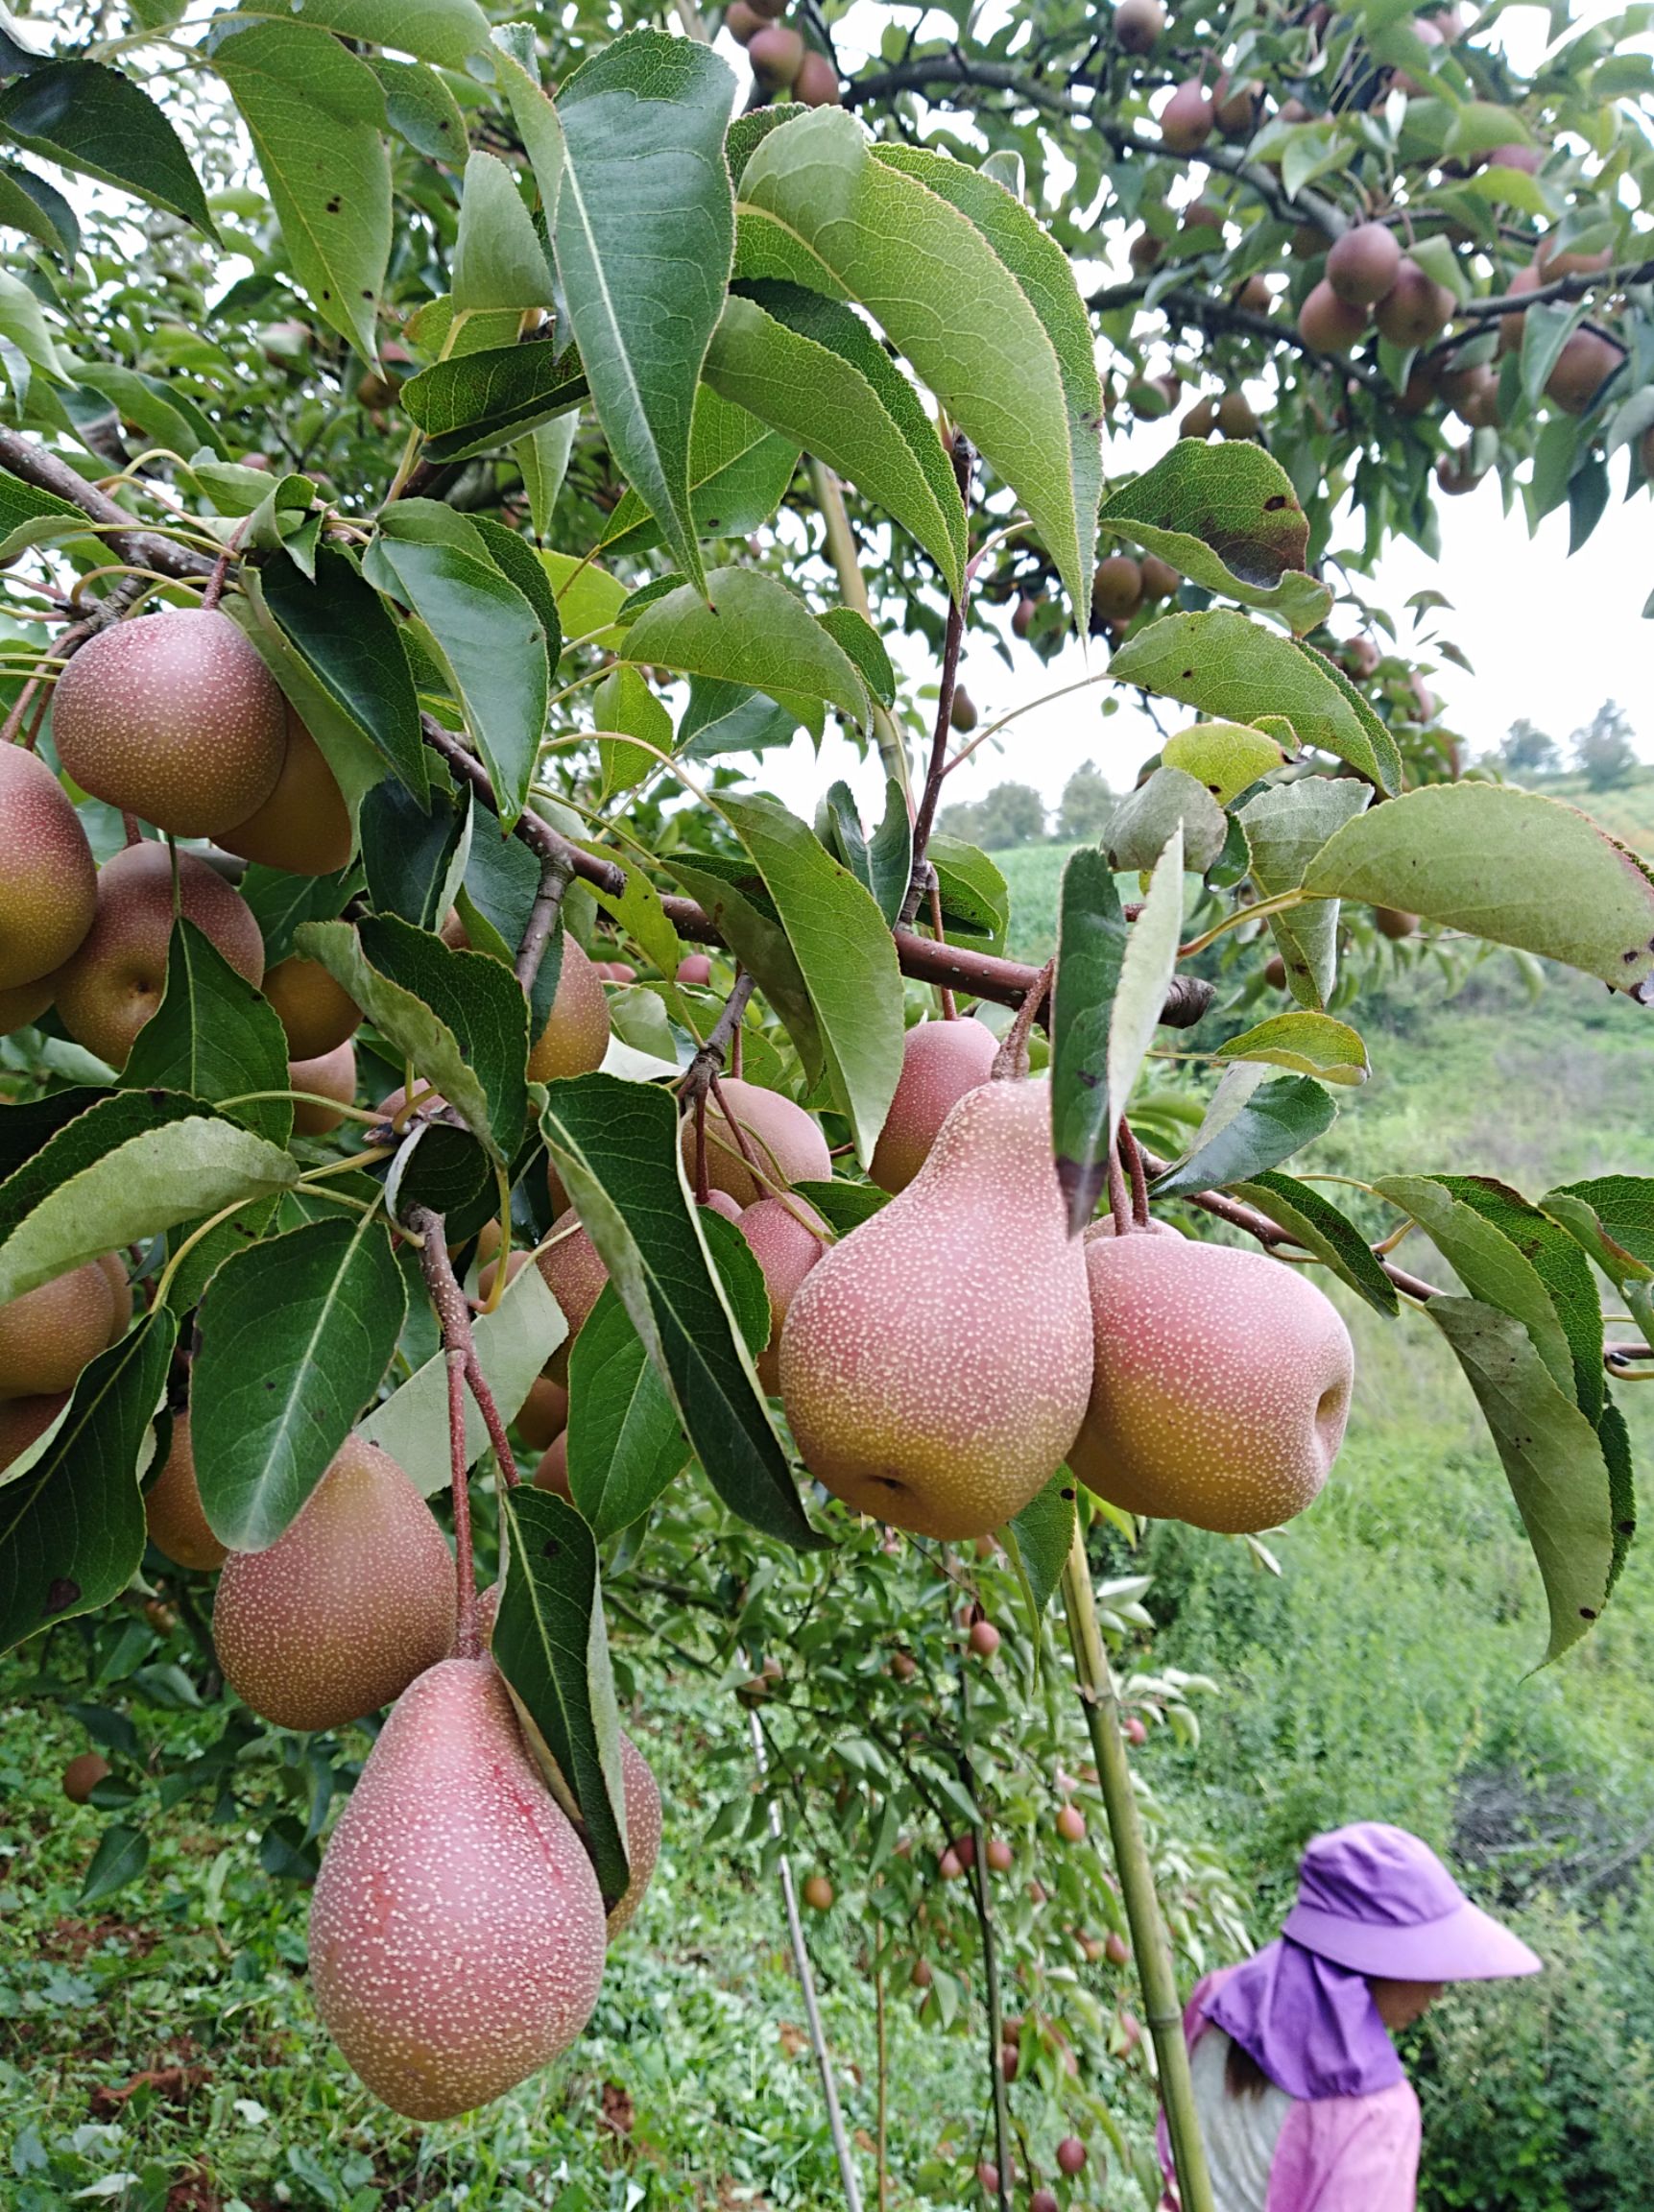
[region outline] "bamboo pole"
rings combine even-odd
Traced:
[[[1161,1911],[1131,1777],[1115,1680],[1100,1633],[1082,1528],[1078,1517],[1063,1578],[1064,1603],[1077,1680],[1098,1772],[1157,2063],[1160,2094],[1171,2146],[1182,2212],[1217,2212],[1200,2134],[1170,1941]]]

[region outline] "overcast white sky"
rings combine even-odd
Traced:
[[[1524,715],[1562,739],[1610,696],[1628,709],[1644,758],[1654,757],[1654,714],[1645,675],[1654,633],[1640,613],[1654,585],[1654,507],[1645,493],[1626,505],[1620,499],[1625,461],[1614,462],[1615,498],[1585,549],[1569,558],[1567,513],[1553,514],[1531,541],[1520,507],[1506,517],[1494,476],[1466,497],[1438,501],[1443,555],[1438,564],[1399,541],[1386,552],[1364,596],[1396,617],[1403,649],[1412,636],[1405,599],[1426,586],[1447,594],[1453,607],[1427,619],[1463,650],[1474,674],[1443,661],[1431,679],[1450,723],[1478,752],[1497,745],[1511,722]],[[1118,710],[1105,719],[1106,682],[1029,713],[948,779],[947,800],[973,799],[1005,779],[1032,782],[1052,805],[1074,767],[1092,758],[1116,788],[1129,787],[1143,757],[1159,746],[1153,727],[1121,691]],[[1046,669],[1029,649],[1013,641],[1011,667],[984,640],[969,647],[962,671],[985,722],[1089,671],[1077,640]],[[832,776],[845,776],[872,809],[883,787],[877,762],[859,763],[851,742],[834,732],[817,759],[806,738],[764,757],[758,780],[806,815]],[[1135,472],[1159,457],[1176,434],[1169,421],[1110,439],[1104,460],[1111,474]],[[1545,9],[1518,6],[1501,18],[1501,38],[1520,69],[1530,69],[1545,48],[1548,22]],[[838,42],[847,66],[875,43],[889,12],[867,1],[847,15]],[[1575,23],[1613,12],[1612,0],[1587,0]],[[935,679],[919,657],[906,663],[917,681]],[[1332,617],[1341,634],[1356,627],[1350,610]],[[727,38],[719,43],[738,65],[744,59]],[[937,16],[934,30],[951,36],[950,19]],[[1105,664],[1093,645],[1091,670]]]

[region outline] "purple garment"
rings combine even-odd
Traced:
[[[1402,2069],[1364,1975],[1320,1958],[1284,1936],[1276,1940],[1232,1974],[1203,2004],[1204,2014],[1240,2045],[1278,2086],[1298,2100],[1371,2095],[1402,2080]]]

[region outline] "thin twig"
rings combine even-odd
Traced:
[[[1118,1132],[1118,1146],[1130,1174],[1133,1220],[1139,1228],[1146,1228],[1150,1222],[1150,1211],[1146,1173],[1140,1149],[1128,1123],[1122,1116]]]
[[[467,1347],[471,1345],[469,1313],[448,1252],[443,1216],[427,1208],[416,1208],[408,1223],[421,1238],[420,1259],[425,1285],[440,1324],[446,1369],[457,1584],[455,1656],[474,1659],[481,1651],[470,1520],[465,1405],[465,1382]]]
[[[912,832],[912,870],[900,920],[911,924],[925,883],[923,872],[946,768],[952,710],[965,621],[964,598],[949,598],[931,753]],[[975,457],[974,449],[962,431],[954,434],[949,456],[962,501],[968,507]]]

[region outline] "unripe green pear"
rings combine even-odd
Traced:
[[[1129,555],[1112,554],[1099,562],[1093,577],[1092,613],[1105,617],[1122,617],[1135,611],[1142,596],[1142,575],[1139,563]]]
[[[278,1725],[311,1731],[341,1726],[390,1702],[452,1647],[456,1603],[454,1561],[429,1507],[398,1463],[380,1448],[352,1435],[345,1442],[297,1518],[272,1548],[255,1553],[230,1551],[223,1567],[213,1617],[214,1639],[225,1678],[249,1707]]]
[[[630,1737],[622,1730],[619,1738],[626,1823],[629,1879],[626,1890],[608,1914],[608,1937],[611,1942],[629,1926],[642,1901],[658,1861],[663,1827],[661,1796],[651,1769]]]
[[[0,746],[0,996],[40,983],[75,952],[94,921],[97,893],[95,863],[82,825],[68,795],[44,762],[17,743]],[[31,1021],[51,1002],[50,991],[32,1012],[0,1024],[8,1029]]]
[[[954,1541],[988,1533],[1023,1508],[1066,1456],[1089,1400],[1091,1360],[1084,1247],[1067,1234],[1067,1210],[1052,1163],[1048,1085],[1003,1079],[972,1090],[949,1113],[923,1170],[893,1201],[840,1240],[809,1273],[795,1297],[780,1342],[780,1382],[788,1421],[808,1470],[855,1510],[916,1532]]]
[[[289,1086],[295,1093],[308,1093],[335,1100],[341,1109],[354,1103],[357,1086],[357,1068],[354,1045],[348,1039],[330,1051],[309,1059],[290,1062]],[[344,1122],[345,1115],[304,1098],[296,1098],[293,1105],[293,1133],[316,1138],[328,1134]]]
[[[731,5],[725,10],[724,26],[740,44],[747,45],[753,36],[763,28],[766,18],[749,4],[749,0],[731,0]]]
[[[963,1095],[989,1080],[999,1043],[982,1022],[968,1018],[924,1022],[908,1029],[904,1040],[902,1069],[869,1169],[872,1182],[894,1194],[906,1188],[922,1168],[949,1112]]]
[[[268,801],[280,776],[286,746],[285,699],[253,646],[228,616],[215,609],[171,610],[114,624],[96,635],[72,657],[59,679],[53,701],[53,734],[63,768],[83,789],[175,836],[217,836],[246,821]]]
[[[592,1071],[601,1067],[610,1038],[610,1016],[602,978],[582,947],[566,930],[563,934],[558,987],[543,1028],[533,1046],[526,1068],[531,1081],[544,1082]]]
[[[784,1323],[800,1286],[827,1250],[825,1226],[816,1213],[800,1199],[762,1198],[737,1215],[741,1231],[762,1270],[769,1298],[772,1320],[769,1340],[755,1361],[760,1381],[768,1393],[779,1391],[779,1346]]]
[[[156,1010],[164,995],[174,912],[171,859],[166,846],[146,841],[116,853],[99,871],[97,915],[81,948],[57,976],[57,1006],[69,1036],[115,1069],[123,1068],[136,1035]],[[205,862],[181,851],[178,858],[180,904],[183,915],[203,930],[230,967],[256,988],[263,979],[263,940],[247,902]]]
[[[322,964],[294,953],[268,969],[261,990],[282,1022],[291,1059],[311,1060],[330,1052],[354,1034],[362,1019],[359,1008]]]
[[[976,728],[979,718],[978,710],[964,685],[956,685],[950,704],[949,716],[950,727],[957,733],[968,733]]]
[[[1140,564],[1142,593],[1144,600],[1158,602],[1174,596],[1182,580],[1178,571],[1167,562],[1156,555],[1150,554],[1144,556]]]
[[[784,90],[793,84],[803,64],[806,51],[802,35],[791,27],[768,26],[749,38],[747,48],[755,78],[767,91]]]
[[[800,1894],[803,1903],[812,1911],[824,1912],[830,1909],[834,1901],[834,1890],[831,1882],[825,1874],[815,1873],[807,1877],[802,1885]]]
[[[805,1110],[779,1094],[737,1077],[725,1077],[718,1084],[722,1099],[707,1095],[705,1119],[707,1182],[711,1188],[726,1191],[744,1209],[767,1193],[753,1172],[727,1118],[731,1113],[758,1166],[771,1184],[784,1186],[806,1180],[829,1180],[832,1161],[821,1130]],[[681,1126],[681,1141],[692,1184],[695,1179],[695,1117],[685,1114]]]
[[[1373,910],[1375,923],[1381,934],[1392,941],[1403,941],[1416,933],[1419,926],[1419,916],[1404,910],[1383,906],[1376,906]]]
[[[351,855],[352,836],[348,808],[321,747],[289,704],[286,709],[284,756],[276,785],[262,805],[247,819],[220,835],[218,842],[229,852],[256,863],[300,875],[321,876],[345,868]]]
[[[12,1465],[45,1432],[67,1402],[69,1393],[62,1391],[0,1401],[0,1472]]]
[[[1258,1253],[1187,1239],[1134,1235],[1085,1241],[1096,1355],[1091,1403],[1067,1461],[1076,1477],[1096,1494],[1130,1511],[1228,1533],[1252,1532],[1277,1525],[1302,1510],[1319,1492],[1343,1438],[1354,1381],[1354,1352],[1344,1323],[1326,1296],[1301,1274]]]
[[[71,1389],[87,1363],[109,1345],[116,1309],[110,1279],[99,1261],[91,1261],[0,1306],[0,1399],[20,1399]]]
[[[433,1665],[398,1697],[326,1846],[309,1911],[309,1963],[316,2008],[352,2070],[392,2109],[420,2122],[449,2118],[489,2102],[548,2064],[575,2041],[596,2003],[605,1957],[605,1910],[590,1861],[527,1752],[508,1691],[491,1658],[454,1658]]]
[[[179,1566],[202,1572],[221,1569],[228,1555],[228,1549],[214,1534],[205,1519],[196,1477],[188,1410],[175,1415],[168,1456],[159,1474],[143,1495],[148,1540]]]
[[[76,1756],[66,1764],[61,1780],[62,1792],[70,1802],[79,1805],[87,1803],[95,1787],[112,1772],[109,1764],[98,1751],[86,1751]]]
[[[1369,222],[1352,227],[1333,242],[1327,254],[1325,277],[1332,293],[1345,304],[1370,308],[1385,298],[1397,280],[1402,257],[1400,243],[1393,231],[1382,223]]]

